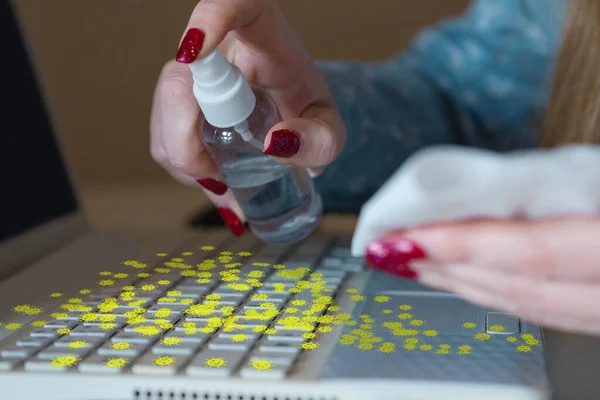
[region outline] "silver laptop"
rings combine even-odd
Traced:
[[[0,141],[0,175],[4,182],[0,203],[0,399],[89,400],[148,400],[152,399],[207,400],[479,399],[483,398],[546,399],[548,388],[543,337],[540,328],[509,315],[476,307],[459,298],[365,268],[362,260],[350,257],[349,238],[318,233],[294,246],[266,246],[249,235],[237,240],[224,230],[138,234],[95,232],[87,227],[44,108],[19,30],[7,2],[0,3],[1,60],[12,60],[3,64],[0,82],[3,108]]]

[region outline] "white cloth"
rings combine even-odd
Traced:
[[[451,146],[434,147],[420,151],[411,157],[362,208],[352,244],[353,256],[363,256],[367,243],[387,233],[426,224],[446,222],[475,217],[502,218],[521,217],[531,219],[539,219],[544,217],[595,215],[600,211],[600,146],[583,146],[579,145],[550,150],[534,150],[500,154],[483,150]]]

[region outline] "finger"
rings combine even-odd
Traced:
[[[558,329],[575,330],[585,333],[600,332],[600,292],[597,285],[572,283],[542,282],[522,277],[515,277],[502,273],[464,264],[443,266],[428,262],[415,262],[412,266],[418,273],[420,283],[438,289],[455,293],[469,301],[481,306],[513,314],[523,319]]]
[[[159,81],[157,89],[158,93],[157,104],[159,110],[161,122],[160,131],[160,142],[166,153],[168,164],[177,170],[195,179],[213,178],[218,176],[218,170],[215,163],[210,155],[206,150],[199,132],[200,110],[192,91],[192,78],[189,69],[173,62],[168,64]]]
[[[586,219],[547,220],[534,222],[512,221],[493,221],[454,223],[392,234],[383,241],[388,248],[396,247],[395,253],[403,253],[401,246],[393,245],[398,243],[411,244],[412,248],[420,249],[424,256],[433,262],[444,263],[465,263],[477,265],[482,268],[495,269],[534,278],[565,280],[600,280],[600,261],[597,257],[597,239],[600,235],[600,218]],[[405,258],[410,256],[404,253]]]
[[[345,143],[344,125],[339,114],[332,106],[326,105],[321,106],[317,105],[309,108],[300,118],[291,119],[280,123],[274,126],[265,139],[265,148],[264,153],[273,157],[286,164],[299,167],[321,168],[333,162],[340,155]]]

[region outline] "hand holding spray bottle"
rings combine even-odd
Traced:
[[[206,57],[189,64],[194,80],[193,92],[204,115],[200,130],[207,148],[216,162],[226,182],[246,216],[251,229],[256,236],[267,243],[283,244],[296,242],[308,236],[316,229],[322,214],[322,200],[307,170],[282,164],[264,153],[264,142],[268,131],[282,119],[274,102],[265,90],[250,85],[236,66],[229,63],[217,49]]]

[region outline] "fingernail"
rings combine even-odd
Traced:
[[[224,195],[228,189],[227,185],[224,183],[211,178],[206,178],[202,179],[198,179],[195,181],[206,189],[218,195]]]
[[[375,268],[392,273],[407,279],[417,279],[417,273],[409,267],[409,261],[427,258],[426,253],[415,243],[407,239],[402,239],[391,242],[373,241],[367,246],[366,259],[369,264]]]
[[[286,129],[274,131],[271,135],[269,143],[267,147],[264,151],[264,154],[271,156],[283,158],[289,158],[297,154],[300,148],[300,137],[296,132]]]
[[[223,220],[227,225],[235,237],[238,237],[244,234],[245,230],[245,226],[244,224],[231,209],[223,207],[219,207],[218,212]]]
[[[182,41],[177,53],[176,57],[176,61],[187,64],[191,63],[195,61],[204,44],[205,34],[202,30],[195,28],[190,28],[186,33]]]

